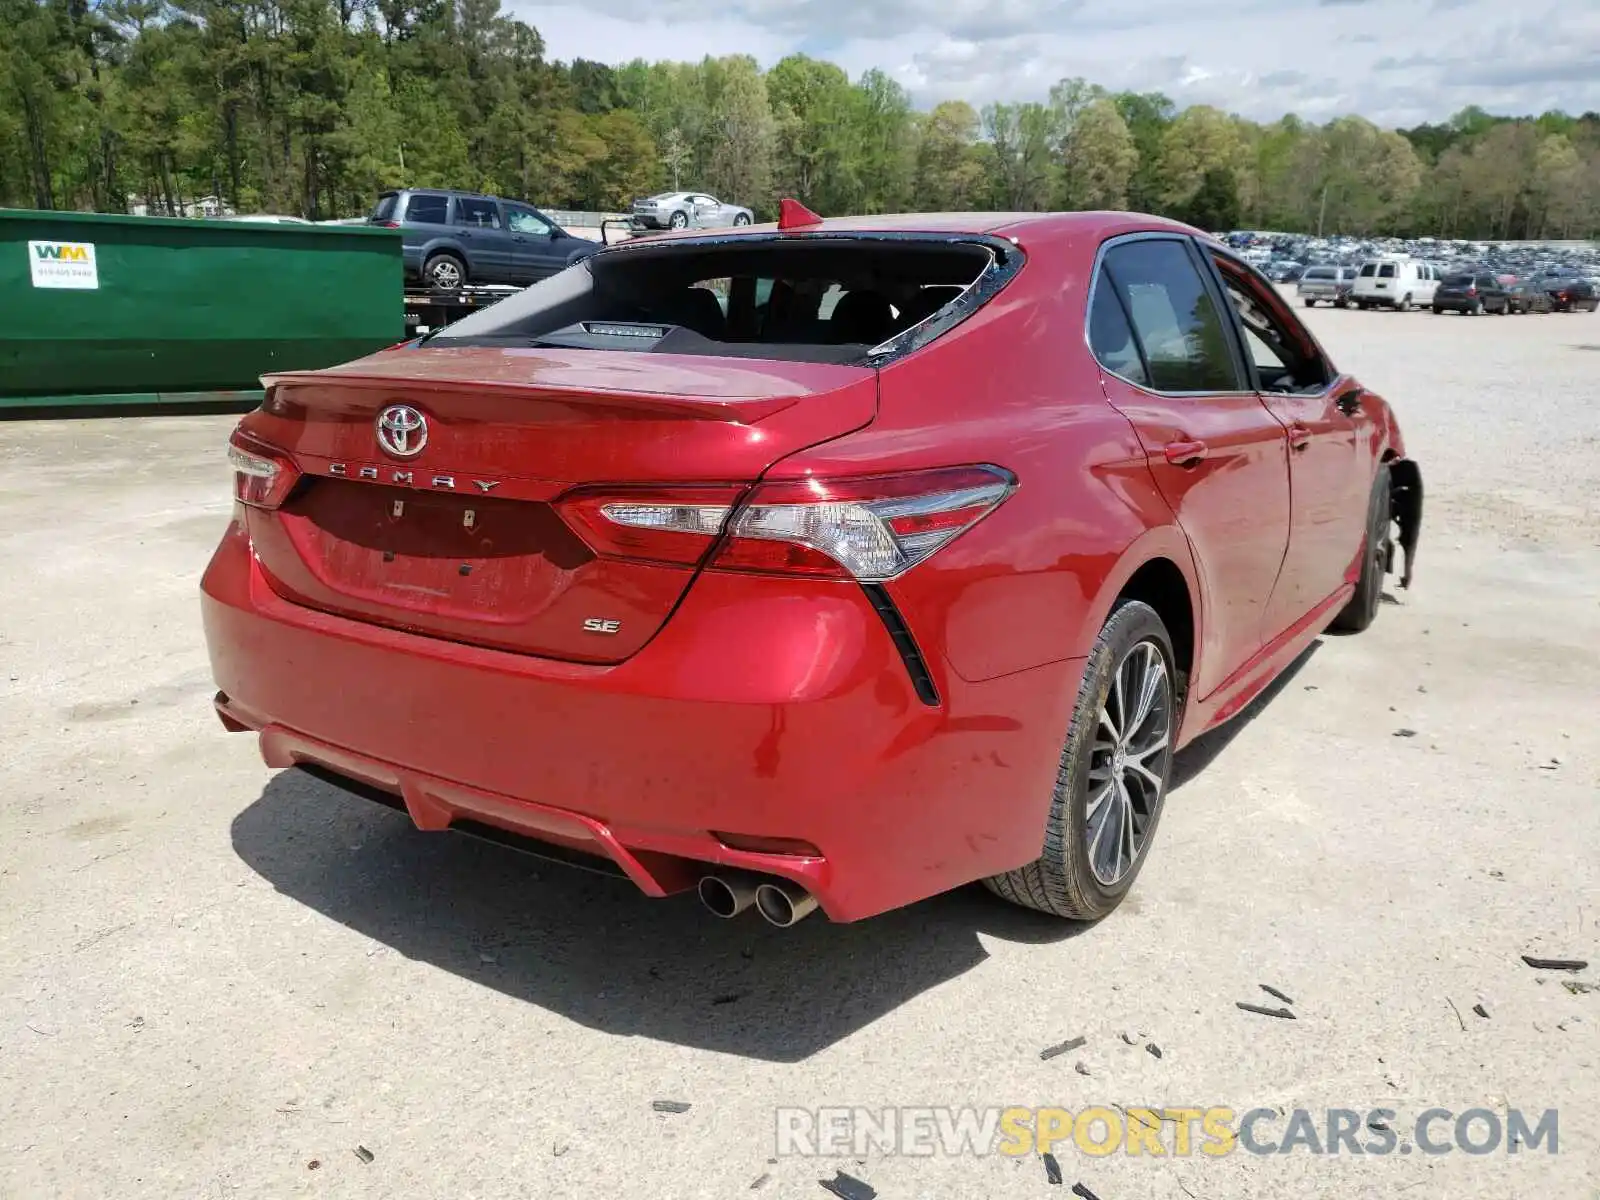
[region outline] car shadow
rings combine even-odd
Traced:
[[[979,936],[1017,944],[1059,943],[1095,928],[1011,906],[975,884],[866,921],[836,926],[820,916],[785,931],[766,925],[752,910],[729,922],[711,917],[692,894],[649,901],[625,880],[566,867],[467,837],[417,832],[405,815],[360,798],[297,770],[280,772],[232,823],[232,843],[240,858],[284,895],[401,954],[603,1032],[635,1036],[774,1062],[801,1062],[924,993],[981,965],[989,956]],[[1172,790],[1198,775],[1287,686],[1321,645],[1319,638],[1229,723],[1202,736],[1174,757]]]
[[[1011,906],[975,884],[866,921],[838,926],[819,916],[785,931],[769,926],[752,910],[728,922],[707,914],[693,894],[649,901],[626,881],[550,863],[466,836],[419,833],[404,815],[349,794],[296,769],[280,772],[232,823],[232,843],[240,858],[284,895],[404,955],[609,1034],[636,1036],[775,1062],[800,1062],[917,997],[981,965],[989,957],[979,935],[1021,945],[1060,942],[1092,928]]]
[[[1203,772],[1222,752],[1255,718],[1261,714],[1301,671],[1323,644],[1323,638],[1319,637],[1303,651],[1254,699],[1227,723],[1203,734],[1174,755],[1168,790],[1169,795]]]

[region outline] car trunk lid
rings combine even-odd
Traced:
[[[242,422],[243,432],[286,453],[303,478],[279,509],[248,509],[248,525],[260,565],[274,591],[307,607],[437,637],[536,655],[596,663],[621,661],[642,646],[670,616],[697,568],[611,558],[595,552],[562,516],[557,501],[576,487],[671,483],[748,486],[779,458],[869,424],[876,411],[876,371],[865,367],[608,351],[421,347],[396,349],[330,370],[269,376],[267,402]],[[387,450],[378,438],[386,414]]]

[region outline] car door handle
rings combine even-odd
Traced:
[[[1302,423],[1296,422],[1289,426],[1288,431],[1292,449],[1299,451],[1307,449],[1310,443],[1312,431]]]
[[[1209,447],[1201,440],[1178,440],[1166,444],[1163,449],[1166,460],[1171,464],[1187,467],[1196,465],[1207,457]]]
[[[1335,399],[1335,403],[1341,413],[1348,415],[1353,415],[1361,409],[1362,393],[1360,388],[1349,388]]]

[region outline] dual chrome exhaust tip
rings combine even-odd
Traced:
[[[699,881],[698,894],[704,906],[715,915],[724,919],[731,919],[754,905],[762,917],[775,926],[785,928],[793,926],[817,909],[818,903],[815,897],[799,886],[789,881],[739,874],[705,876]]]

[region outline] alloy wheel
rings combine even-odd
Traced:
[[[439,287],[446,290],[452,290],[461,284],[461,272],[452,260],[442,258],[435,261],[430,268],[430,275],[434,283]]]
[[[1085,835],[1090,869],[1101,886],[1113,887],[1133,869],[1158,816],[1172,751],[1174,719],[1173,685],[1164,654],[1155,642],[1147,639],[1136,644],[1116,667],[1098,719],[1088,773]]]

